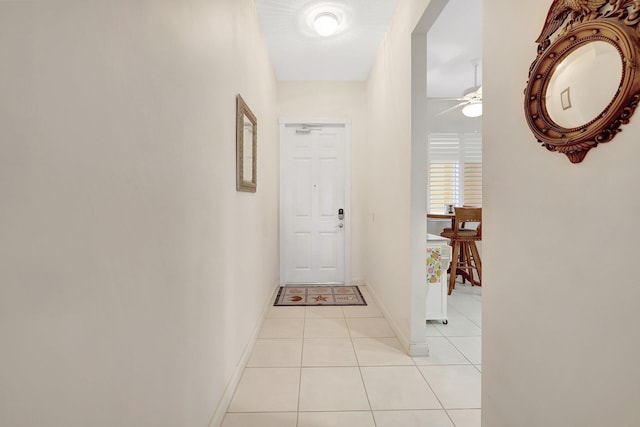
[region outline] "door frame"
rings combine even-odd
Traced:
[[[408,351],[410,355],[415,357],[428,355],[428,348],[426,322],[426,302],[430,288],[426,285],[425,256],[427,245],[427,219],[425,214],[427,210],[428,168],[427,141],[429,126],[429,122],[424,119],[427,115],[427,33],[444,9],[449,0],[431,0],[413,31],[411,35],[411,197],[411,302],[410,333],[408,345]]]
[[[345,128],[344,143],[344,159],[345,215],[344,222],[345,226],[344,245],[344,284],[348,286],[351,282],[351,234],[352,216],[351,193],[351,120],[343,119],[325,119],[319,118],[303,119],[283,118],[279,120],[279,232],[279,256],[280,260],[279,281],[281,286],[285,286],[284,274],[286,266],[285,267],[284,244],[285,240],[284,231],[285,230],[283,214],[284,210],[284,203],[282,195],[283,181],[283,168],[285,163],[283,145],[284,128],[288,125],[293,126],[311,125],[314,126],[341,126]]]

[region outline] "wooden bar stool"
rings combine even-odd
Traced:
[[[455,279],[458,274],[475,286],[481,286],[482,269],[480,256],[477,248],[476,241],[481,241],[481,236],[482,208],[470,207],[455,207],[455,211],[453,228],[444,230],[441,234],[441,236],[448,238],[452,247],[452,252],[448,293],[450,296],[455,286]],[[468,223],[478,223],[477,229],[462,228]]]

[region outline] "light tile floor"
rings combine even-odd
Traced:
[[[448,303],[449,324],[445,325],[438,321],[427,321],[427,331],[430,353],[428,357],[411,358],[404,351],[390,326],[364,286],[360,287],[369,305],[365,307],[271,307],[224,420],[222,427],[480,427],[481,341],[481,289],[458,284]]]

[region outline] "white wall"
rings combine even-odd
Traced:
[[[384,305],[387,314],[407,349],[411,341],[411,303],[412,299],[411,276],[411,157],[412,153],[411,134],[411,34],[428,4],[428,0],[400,0],[397,12],[382,43],[375,63],[368,80],[368,127],[367,150],[365,160],[365,175],[368,182],[367,193],[368,203],[366,217],[368,227],[366,235],[367,282]]]
[[[0,236],[0,426],[207,426],[254,332],[278,277],[277,209],[278,198],[276,86],[252,0],[218,1],[214,0],[168,1],[4,2],[0,4]],[[235,93],[241,93],[258,118],[258,193],[251,194],[235,192]]]
[[[633,268],[637,263],[640,228],[636,227],[640,203],[636,197],[640,173],[637,162],[640,157],[640,117],[638,113],[614,140],[591,151],[582,164],[574,165],[563,155],[548,152],[539,145],[528,128],[523,114],[523,94],[530,65],[536,54],[536,40],[551,2],[514,2],[510,0],[484,0],[484,166],[483,341],[483,427],[538,427],[542,426],[627,427],[640,425],[640,377],[638,327],[640,320],[640,287]]]
[[[351,179],[351,279],[352,284],[364,283],[364,245],[366,221],[365,210],[367,180],[363,172],[363,158],[367,150],[366,91],[366,83],[361,81],[281,81],[277,83],[278,115],[280,119],[343,119],[351,121]]]

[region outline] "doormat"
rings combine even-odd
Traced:
[[[279,291],[273,306],[366,306],[367,304],[357,286],[324,286],[309,285],[305,286],[290,286],[280,287]]]

